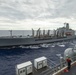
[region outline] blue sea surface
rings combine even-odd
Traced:
[[[32,61],[33,64],[34,59],[40,57],[44,56],[48,58],[48,64],[51,68],[52,67],[57,64],[59,63],[59,56],[58,58],[57,54],[61,54],[63,57],[64,51],[65,49],[71,46],[70,43],[71,42],[69,42],[65,44],[65,47],[61,47],[57,45],[55,45],[55,47],[50,46],[47,48],[32,49],[28,48],[29,49],[23,48],[13,48],[9,49],[11,48],[5,49],[0,49],[0,75],[16,75],[15,66],[18,64],[28,61]]]

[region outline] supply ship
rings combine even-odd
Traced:
[[[69,40],[74,39],[76,38],[75,33],[75,31],[69,28],[69,23],[64,23],[64,27],[59,28],[53,31],[53,34],[50,34],[50,30],[46,31],[48,32],[46,34],[44,29],[42,34],[40,28],[37,30],[36,35],[35,32],[32,28],[32,35],[30,36],[25,37],[21,36],[12,36],[12,31],[10,31],[11,36],[5,37],[0,37],[0,47],[6,47],[19,46],[23,45],[24,46],[34,45],[46,43],[51,43],[56,42],[65,41]]]

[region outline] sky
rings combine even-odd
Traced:
[[[33,28],[34,29],[39,29],[37,28],[46,29],[51,29],[49,30],[57,29],[59,27],[63,27],[65,22],[69,23],[70,24],[70,28],[71,28],[75,30],[76,30],[76,7],[75,9],[76,5],[76,0],[0,0],[0,30],[29,30]]]

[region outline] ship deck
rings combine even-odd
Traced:
[[[47,73],[52,69],[48,67],[44,67],[44,68],[38,70],[34,68],[33,70],[33,73],[30,74],[29,75],[48,75]],[[49,74],[49,75],[51,75]]]
[[[51,69],[47,67],[44,68],[39,70],[34,69],[34,72],[31,74],[28,75],[76,75],[76,63],[71,67],[70,71],[66,72],[64,72],[64,70],[57,74],[51,74],[50,71]]]
[[[76,60],[75,62],[71,64],[71,68],[70,71],[66,72],[67,71],[63,71],[68,67],[66,67],[55,73],[52,75],[76,75]]]
[[[69,72],[65,72],[60,75],[76,75],[76,65],[72,67]]]
[[[71,68],[70,71],[66,72],[63,71],[68,67],[66,66],[55,73],[53,70],[52,72],[52,70],[49,66],[47,67],[41,68],[43,69],[36,70],[34,67],[33,72],[34,73],[28,75],[76,75],[76,61],[71,64]]]

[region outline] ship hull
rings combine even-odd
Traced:
[[[69,40],[76,39],[76,36],[72,36],[74,37],[61,38],[59,38],[55,39],[57,38],[51,39],[52,38],[48,39],[44,39],[32,38],[0,38],[0,47],[9,47],[14,46],[27,45],[33,45],[45,43],[51,43],[56,42],[65,41]]]

